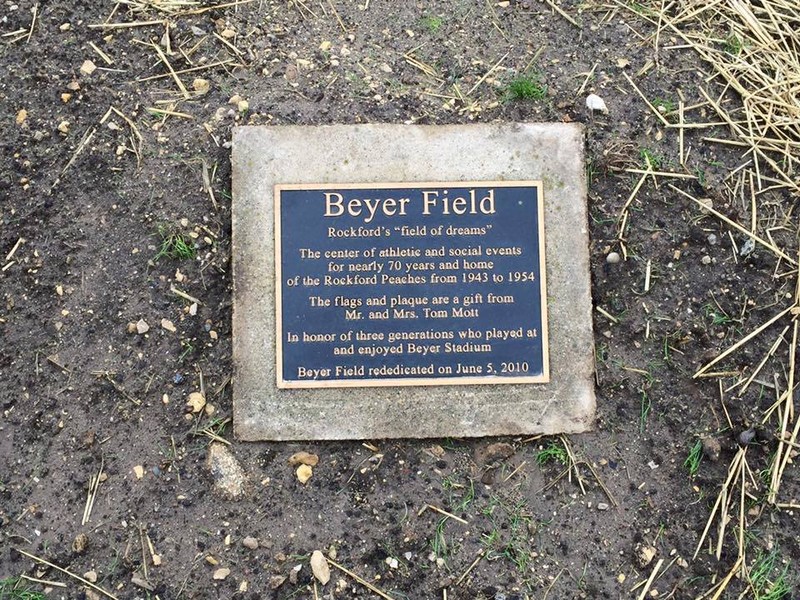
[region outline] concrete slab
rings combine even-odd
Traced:
[[[590,430],[595,415],[594,368],[586,196],[582,127],[572,124],[479,124],[450,126],[348,125],[309,127],[239,127],[233,133],[234,396],[234,433],[241,440],[280,440],[463,437],[568,433]],[[318,387],[310,389],[278,389],[276,367],[275,184],[356,184],[390,182],[532,181],[542,181],[544,205],[549,383],[356,387]]]

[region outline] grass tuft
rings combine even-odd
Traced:
[[[555,461],[563,465],[568,463],[569,458],[565,448],[557,442],[550,442],[548,446],[538,451],[535,456],[535,459],[538,465],[542,466],[551,461]]]
[[[444,22],[443,18],[439,16],[430,15],[422,18],[420,21],[421,26],[429,32],[434,33],[439,30],[442,26]]]
[[[703,451],[701,440],[697,440],[695,444],[692,447],[686,459],[683,464],[689,471],[690,476],[693,477],[698,473]]]
[[[789,580],[789,567],[788,563],[781,571],[779,564],[779,554],[776,549],[768,554],[759,553],[749,573],[750,582],[756,600],[783,600],[789,598],[792,590]],[[776,573],[773,580],[773,573]]]
[[[536,73],[531,75],[520,75],[509,82],[506,88],[505,96],[511,100],[541,100],[547,97],[547,86],[542,83],[540,74]]]
[[[31,590],[21,578],[14,577],[10,577],[5,579],[0,580],[0,600],[46,600],[45,594]]]
[[[195,258],[196,254],[196,250],[190,237],[184,235],[184,234],[171,231],[164,226],[160,226],[158,232],[162,240],[158,251],[154,259],[154,262],[164,257],[181,260],[187,260]]]

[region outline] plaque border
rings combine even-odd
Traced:
[[[441,386],[515,384],[544,384],[550,382],[548,314],[547,307],[545,218],[544,213],[544,186],[542,180],[484,181],[392,182],[338,183],[322,184],[317,183],[301,184],[275,184],[273,192],[275,284],[275,330],[276,384],[278,389],[361,388],[384,387]],[[532,187],[537,188],[537,212],[539,251],[540,306],[542,326],[542,375],[513,377],[488,376],[480,377],[471,376],[467,377],[367,379],[317,380],[283,380],[282,275],[281,194],[282,190],[323,191],[373,189],[415,189],[423,187],[437,188],[495,187],[499,188]]]

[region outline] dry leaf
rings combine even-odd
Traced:
[[[296,466],[302,464],[307,465],[313,467],[317,465],[319,461],[318,455],[302,451],[294,454],[287,460],[291,466]]]
[[[330,569],[327,560],[321,551],[315,550],[312,554],[310,561],[311,568],[314,576],[323,586],[329,582],[330,578]]]

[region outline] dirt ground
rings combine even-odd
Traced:
[[[793,396],[796,323],[797,187],[761,161],[756,178],[745,144],[730,143],[735,125],[713,126],[723,105],[742,123],[741,98],[677,31],[662,24],[694,6],[692,2],[647,3],[527,1],[253,0],[214,9],[206,2],[135,0],[113,2],[4,0],[0,5],[0,147],[0,598],[392,598],[396,599],[733,598],[788,599],[800,596],[800,491]],[[585,123],[596,341],[598,418],[595,432],[566,438],[397,440],[327,443],[237,443],[231,429],[230,131],[239,124],[466,123],[475,121],[568,121]],[[225,444],[247,474],[243,493],[234,500],[217,491],[206,455]],[[680,31],[704,31],[709,45],[743,57],[748,48],[720,15],[708,21],[681,20]],[[299,450],[319,456],[310,480],[302,485],[288,459]],[[331,580],[324,586],[313,576],[309,557],[319,549],[329,560]],[[697,370],[744,338],[746,342],[695,378]],[[609,113],[585,109],[590,92],[603,98]],[[214,410],[186,405],[199,391]]]

